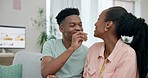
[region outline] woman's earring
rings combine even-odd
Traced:
[[[108,31],[108,29],[106,28],[103,30]]]

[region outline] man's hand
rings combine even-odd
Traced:
[[[72,35],[72,42],[70,47],[74,49],[75,50],[81,46],[83,41],[86,41],[87,39],[87,34],[81,31],[80,31],[76,32],[76,33]]]
[[[47,78],[58,78],[54,75],[48,75]]]

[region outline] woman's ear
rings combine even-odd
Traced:
[[[107,23],[106,21],[106,28],[105,26],[104,30],[107,31],[113,26],[113,22],[112,21],[108,21]]]
[[[106,24],[106,28],[108,29],[109,28],[113,25],[113,21],[108,21]]]

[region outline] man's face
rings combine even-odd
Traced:
[[[83,31],[82,23],[80,17],[77,15],[69,15],[71,16],[67,16],[63,21],[60,26],[60,31],[62,32],[63,36],[63,38],[67,39],[65,40],[70,40],[71,42],[72,38],[72,35],[77,32],[79,31]]]

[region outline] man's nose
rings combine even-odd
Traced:
[[[77,31],[83,31],[82,26],[81,28],[78,24],[75,29]]]

